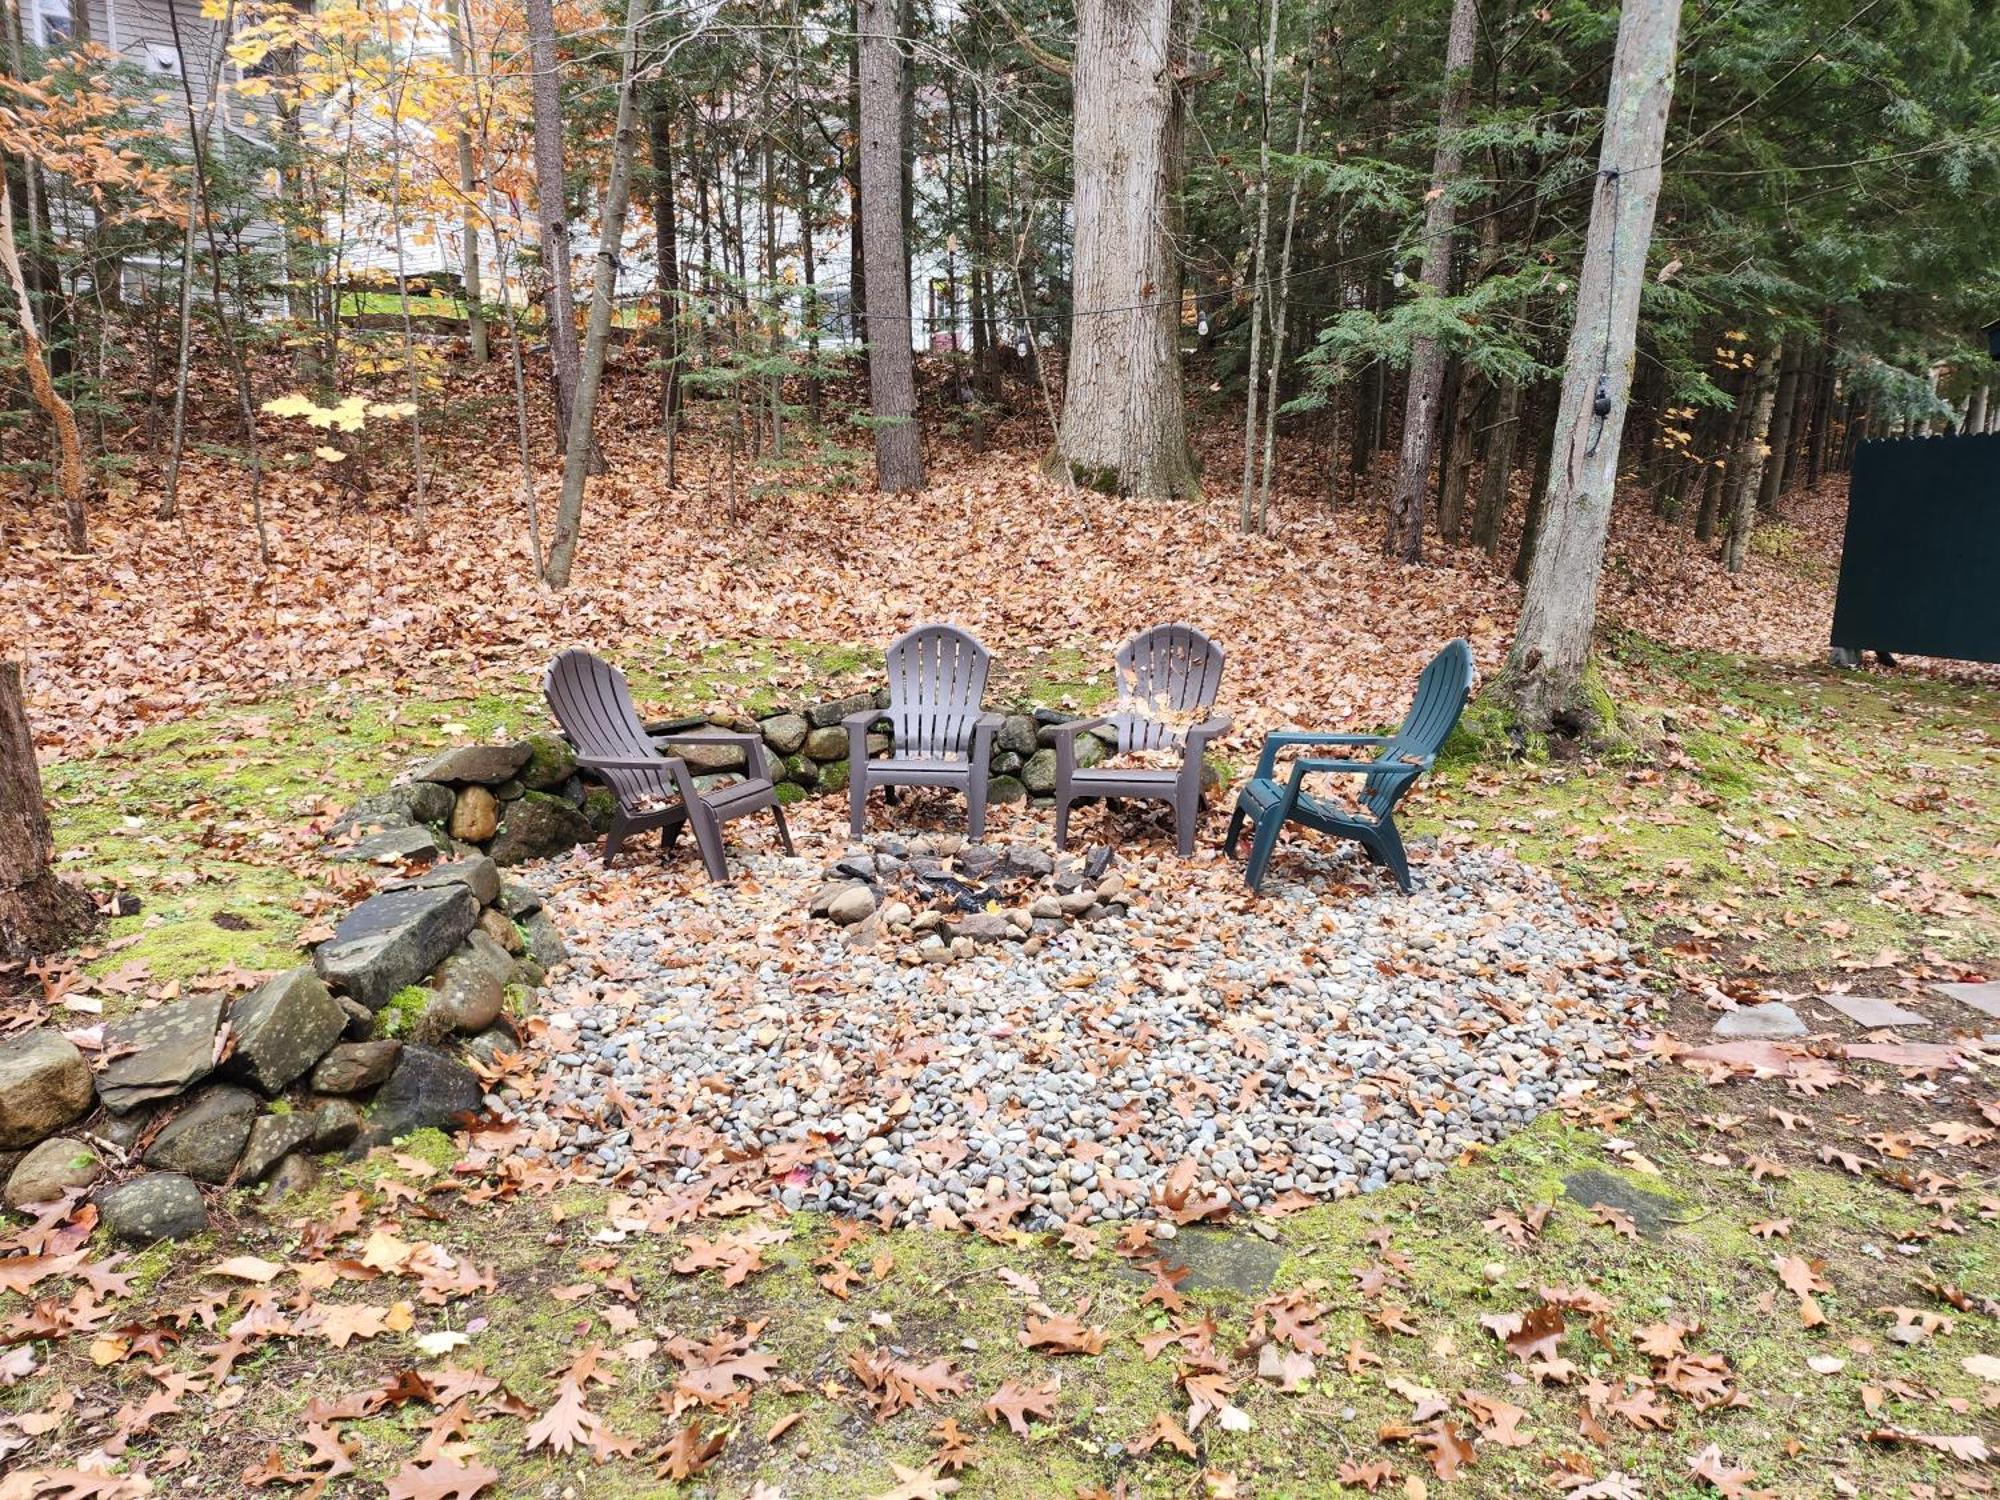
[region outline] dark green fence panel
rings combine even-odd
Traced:
[[[1981,435],[1861,443],[1853,461],[1849,505],[1831,640],[1836,648],[1888,651],[1974,661],[2000,662],[2000,433]]]

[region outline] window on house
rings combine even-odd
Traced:
[[[51,48],[67,46],[74,38],[75,27],[68,0],[28,0],[33,38],[37,45]]]

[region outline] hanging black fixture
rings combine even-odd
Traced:
[[[2000,361],[2000,319],[1996,319],[1985,326],[1984,331],[1986,336],[1991,357],[1996,361]]]

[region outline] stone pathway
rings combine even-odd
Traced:
[[[548,992],[535,1084],[500,1095],[530,1131],[528,1154],[587,1164],[627,1187],[695,1182],[716,1162],[760,1155],[784,1205],[946,1223],[999,1199],[1027,1199],[1026,1223],[1118,1218],[1146,1210],[1164,1195],[1256,1208],[1278,1199],[1299,1203],[1430,1176],[1464,1151],[1520,1128],[1630,1054],[1643,1005],[1622,938],[1567,901],[1549,878],[1496,851],[1459,852],[1421,864],[1419,891],[1407,900],[1355,857],[1288,856],[1258,902],[1247,898],[1238,868],[1212,856],[1183,863],[1156,839],[1116,853],[1122,891],[1116,916],[1037,934],[1043,944],[985,943],[947,962],[899,943],[855,946],[808,909],[837,840],[796,861],[752,851],[736,884],[707,888],[676,869],[603,870],[588,856],[542,875],[579,960]],[[1169,1179],[1182,1162],[1193,1163],[1192,1182]]]

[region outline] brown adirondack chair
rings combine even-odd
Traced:
[[[692,825],[699,854],[712,881],[727,880],[721,825],[732,819],[770,808],[785,852],[795,852],[770,772],[770,764],[759,735],[709,731],[651,738],[632,703],[625,679],[619,671],[587,651],[569,650],[557,656],[543,675],[543,691],[553,713],[576,750],[579,765],[604,779],[617,799],[603,857],[608,865],[628,836],[659,827],[662,859],[670,852],[683,826]],[[746,776],[731,784],[699,792],[685,759],[661,752],[660,744],[740,744],[745,752]]]
[[[885,655],[890,697],[889,708],[860,710],[842,719],[849,737],[850,833],[858,839],[864,831],[867,793],[874,786],[946,787],[964,792],[968,802],[968,837],[976,843],[983,835],[993,737],[1003,716],[981,710],[991,654],[968,633],[944,624],[915,627],[891,645]],[[892,728],[892,746],[888,758],[870,760],[867,751],[867,735],[874,724],[886,719]]]
[[[1065,848],[1070,807],[1077,800],[1096,797],[1170,801],[1174,807],[1178,853],[1184,857],[1192,854],[1199,810],[1203,753],[1208,742],[1229,728],[1229,716],[1209,714],[1195,722],[1192,717],[1211,709],[1219,691],[1225,654],[1201,632],[1187,625],[1169,624],[1153,628],[1129,640],[1116,654],[1120,707],[1111,713],[1057,725],[1053,731],[1057,756],[1055,798],[1057,848]],[[1106,726],[1117,727],[1119,754],[1180,748],[1181,764],[1175,769],[1080,768],[1076,760],[1076,736]]]

